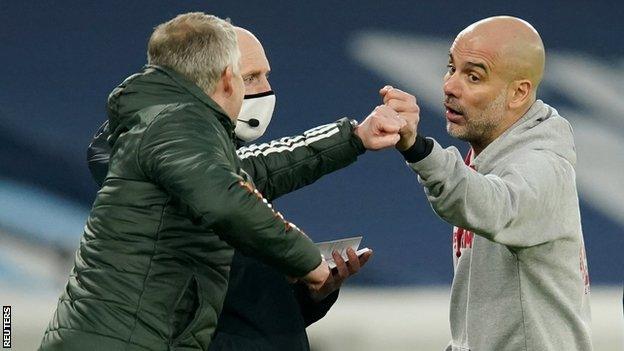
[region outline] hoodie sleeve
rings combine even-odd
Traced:
[[[237,153],[242,162],[242,167],[251,176],[259,190],[271,201],[280,196],[310,184],[327,174],[347,166],[355,161],[365,150],[361,140],[353,132],[353,128],[348,119],[344,118],[334,123],[320,126],[309,130],[298,136],[288,137],[257,145],[252,145],[240,148]]]
[[[255,257],[287,274],[294,276],[303,276],[318,266],[321,261],[320,252],[314,243],[294,225],[288,222],[263,199],[261,194],[236,173],[234,147],[223,128],[215,118],[197,115],[189,111],[181,110],[158,117],[144,132],[139,149],[138,162],[146,176],[189,207],[194,220],[212,229],[225,241],[245,254]]]
[[[419,182],[424,186],[427,197],[435,212],[444,220],[456,226],[467,229],[492,241],[514,247],[527,247],[558,239],[566,234],[560,230],[560,222],[552,219],[560,210],[560,206],[566,206],[561,199],[571,191],[576,193],[574,182],[574,171],[571,164],[553,153],[543,150],[527,150],[515,155],[516,159],[507,162],[503,169],[493,174],[482,175],[465,165],[458,150],[454,146],[443,150],[435,140],[433,149],[429,155],[421,161],[407,164],[419,175]],[[561,221],[572,220],[561,217]]]

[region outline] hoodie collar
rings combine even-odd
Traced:
[[[516,133],[523,128],[520,127],[527,122],[543,114],[546,107],[542,101],[538,99],[531,106],[523,116],[521,117],[510,127],[485,148],[481,153],[473,158],[473,165],[481,172],[486,172],[490,170],[482,169],[482,165],[488,164],[497,157],[510,145],[506,145],[510,142],[507,137]]]

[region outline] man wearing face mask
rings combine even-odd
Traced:
[[[367,149],[374,150],[393,145],[399,140],[376,134],[374,124],[381,122],[371,115],[359,125],[346,119],[311,129],[301,135],[273,141],[266,144],[243,146],[244,142],[251,142],[262,136],[270,122],[275,103],[275,96],[268,80],[270,67],[262,45],[253,34],[243,28],[236,28],[241,55],[241,73],[245,86],[245,96],[235,129],[239,147],[237,153],[241,159],[242,167],[252,178],[257,187],[269,201],[313,182],[322,176],[350,164]],[[358,271],[367,261],[372,253],[367,253],[358,258],[353,251],[348,251],[349,261],[345,262],[339,255],[333,255],[338,267],[318,292],[312,292],[303,284],[289,284],[283,274],[253,258],[247,256],[237,251],[233,258],[228,291],[210,350],[310,350],[305,328],[323,317],[338,297],[338,289],[344,280]],[[108,152],[104,125],[89,148],[89,165],[94,176],[98,182],[106,176]]]

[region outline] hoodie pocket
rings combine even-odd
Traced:
[[[171,329],[170,339],[173,344],[190,332],[198,322],[200,318],[200,313],[202,309],[202,297],[201,290],[195,275],[192,275],[185,285],[176,301],[170,321]]]

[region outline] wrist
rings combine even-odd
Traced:
[[[431,152],[433,148],[433,141],[424,137],[420,135],[416,135],[414,143],[406,150],[400,151],[403,156],[407,162],[411,163],[415,163],[423,159],[428,156]]]
[[[349,122],[351,126],[353,131],[355,132],[355,131],[358,127],[359,126],[359,122],[357,120],[353,119],[349,119]]]
[[[358,121],[354,119],[349,119],[349,123],[351,127],[352,143],[352,145],[356,148],[358,156],[362,154],[367,150],[366,146],[360,136],[360,130],[361,132],[360,126]]]
[[[412,147],[415,143],[417,138],[417,134],[415,133],[405,139],[409,140],[407,142],[403,142],[403,140],[400,140],[395,146],[398,151],[402,152],[407,150]],[[402,136],[401,136],[402,139],[406,137]]]
[[[359,139],[360,141],[362,140],[360,136],[359,122],[357,120],[353,119],[349,119],[349,123],[351,127],[351,131],[353,135]]]
[[[338,296],[339,292],[339,288],[337,288],[329,292],[324,293],[309,291],[308,295],[311,301],[317,304],[328,303],[333,304],[336,300]]]

